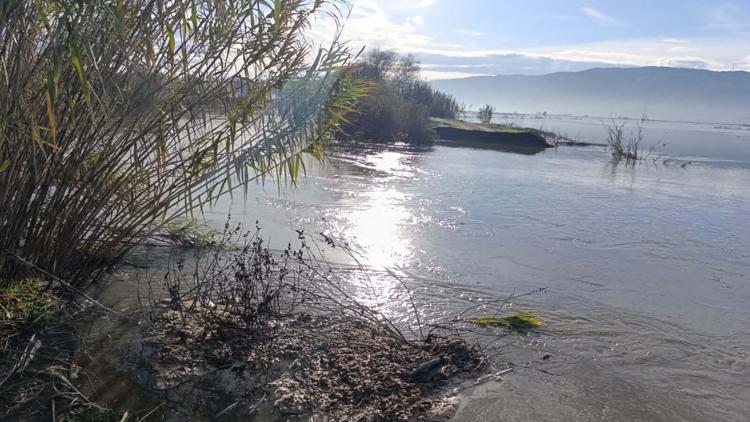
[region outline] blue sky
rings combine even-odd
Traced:
[[[457,77],[478,74],[519,73],[544,73],[560,70],[578,70],[595,66],[651,65],[700,68],[719,70],[750,70],[750,1],[632,0],[619,1],[537,0],[414,0],[408,1],[386,0],[354,0],[350,17],[346,23],[344,35],[355,46],[378,47],[416,54],[425,67],[425,78]],[[321,23],[316,30],[324,31],[327,24]]]

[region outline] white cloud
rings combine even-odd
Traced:
[[[411,26],[420,27],[424,25],[424,18],[421,16],[413,16],[408,18],[407,19],[407,23],[413,25]]]
[[[379,4],[386,10],[391,11],[406,11],[411,10],[422,9],[434,6],[438,2],[435,0],[411,0],[413,1],[405,0],[379,0]],[[356,3],[361,0],[355,0],[355,7]]]
[[[342,39],[347,41],[354,51],[362,47],[390,49],[403,53],[415,53],[423,55],[438,55],[447,59],[440,61],[440,68],[425,68],[424,76],[428,78],[466,76],[470,75],[516,71],[520,73],[539,73],[533,66],[552,71],[578,70],[599,65],[646,66],[678,66],[724,70],[750,70],[750,45],[745,38],[732,34],[719,38],[705,39],[649,38],[528,48],[520,50],[472,49],[460,44],[442,42],[423,32],[427,26],[422,15],[402,11],[405,3],[392,0],[357,0],[345,24]],[[331,19],[321,19],[313,24],[311,36],[321,42],[328,41],[337,28]],[[622,23],[594,9],[588,8],[587,15],[604,23],[618,25]],[[469,29],[458,29],[453,32],[478,38],[482,33]],[[491,57],[514,57],[509,61],[492,62]],[[485,68],[476,67],[484,57],[489,65]],[[421,8],[435,3],[431,1],[416,2]],[[402,7],[401,12],[391,12],[395,8]],[[402,17],[398,21],[393,18],[394,14]],[[472,67],[465,66],[471,61]]]
[[[435,5],[436,0],[417,0],[415,1],[397,1],[398,4],[404,8],[411,8],[416,9],[429,7]]]
[[[750,45],[741,47],[737,40],[725,39],[718,39],[696,40],[675,45],[675,43],[662,40],[643,39],[603,42],[566,46],[531,49],[532,52],[560,59],[579,61],[596,61],[617,64],[636,66],[679,66],[703,68],[718,70],[727,70],[737,66],[738,58],[750,53]]]
[[[522,50],[463,50],[459,51],[423,50],[421,56],[422,61],[431,64],[424,67],[429,71],[446,73],[446,77],[460,77],[458,73],[487,74],[540,74],[561,71],[575,71],[593,67],[620,66],[665,66],[717,70],[743,70],[750,71],[750,45],[735,39],[711,39],[688,41],[676,43],[659,39],[638,39],[631,40],[533,48]],[[455,72],[456,76],[451,76],[450,72]]]
[[[595,9],[587,7],[582,8],[583,13],[596,21],[600,23],[611,25],[620,23],[617,20]]]
[[[429,80],[446,79],[453,79],[469,77],[474,76],[482,76],[491,75],[493,74],[473,73],[457,71],[440,71],[421,69],[421,76],[425,79]]]
[[[469,30],[463,29],[461,29],[457,31],[457,32],[463,35],[471,36],[476,37],[482,36],[483,34],[482,32]]]
[[[669,47],[667,51],[671,52],[672,53],[693,53],[697,51],[696,49],[692,47],[682,46],[672,46],[674,47]]]
[[[359,0],[354,3],[348,18],[344,24],[342,39],[347,40],[354,49],[362,47],[390,49],[400,52],[412,52],[427,48],[454,49],[461,46],[455,44],[441,43],[420,32],[420,28],[424,23],[424,19],[420,14],[406,18],[402,23],[394,21],[386,9],[394,7],[391,1]],[[336,30],[336,24],[334,20],[326,17],[320,17],[313,24],[310,34],[315,41],[324,42],[331,39]],[[409,8],[426,7],[435,3],[434,1],[422,1],[414,3],[409,3]],[[402,5],[407,2],[398,2]]]

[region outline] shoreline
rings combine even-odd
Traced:
[[[440,144],[454,146],[480,147],[503,150],[531,155],[553,147],[538,131],[526,128],[516,128],[504,127],[499,125],[471,123],[456,120],[431,118],[430,123],[431,128],[438,134]]]
[[[198,249],[177,247],[172,257],[153,255],[145,267],[123,267],[104,282],[85,291],[108,308],[127,315],[127,319],[118,318],[92,305],[76,325],[77,339],[69,371],[82,374],[70,379],[80,392],[82,402],[71,409],[72,413],[119,421],[127,413],[132,416],[149,414],[148,421],[178,415],[207,419],[245,420],[249,417],[269,421],[297,418],[331,417],[336,420],[446,420],[456,414],[459,402],[455,392],[491,370],[477,342],[445,330],[424,327],[424,336],[401,334],[398,328],[365,308],[353,312],[347,309],[361,305],[333,295],[318,312],[313,302],[290,313],[281,308],[266,311],[255,305],[248,308],[222,301],[223,291],[183,290],[178,303],[169,293],[172,285],[151,277],[169,267],[170,260],[192,255]],[[284,294],[286,303],[294,298],[291,290]],[[298,283],[295,294],[310,288]],[[185,268],[198,268],[197,263],[188,261]],[[84,299],[72,298],[72,304],[83,303]],[[332,306],[333,314],[319,313]],[[144,277],[150,281],[146,284],[135,281]],[[44,415],[50,408],[37,406]],[[283,253],[273,252],[277,259],[283,259]]]

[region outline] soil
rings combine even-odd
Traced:
[[[176,390],[188,384],[209,382],[211,391],[220,390],[224,400],[216,400],[206,409],[205,404],[182,411],[211,414],[240,419],[251,416],[265,420],[341,420],[364,421],[447,419],[455,410],[455,403],[442,397],[448,385],[462,379],[480,367],[483,358],[479,348],[459,337],[430,335],[424,340],[407,341],[380,325],[350,317],[316,316],[303,313],[273,320],[261,327],[244,327],[234,319],[205,319],[203,313],[168,310],[147,331],[146,339],[156,350],[151,357],[155,380],[153,388],[160,390]]]

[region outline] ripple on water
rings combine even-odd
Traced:
[[[551,351],[553,358],[543,368],[555,376],[530,368],[506,377],[506,386],[484,393],[490,410],[521,415],[531,407],[541,416],[556,415],[566,420],[702,420],[738,420],[749,413],[748,363],[750,308],[750,226],[746,222],[750,204],[750,166],[706,163],[684,167],[657,164],[632,168],[608,165],[606,151],[594,148],[561,148],[530,156],[467,149],[436,147],[428,150],[372,146],[360,151],[335,152],[325,166],[308,165],[309,178],[301,180],[298,189],[283,189],[280,202],[249,207],[240,218],[263,221],[273,240],[295,238],[288,226],[299,226],[309,233],[328,230],[348,238],[372,271],[396,267],[405,277],[425,310],[424,320],[438,320],[494,296],[547,288],[547,293],[526,297],[512,309],[541,311],[549,325],[541,334],[518,338],[518,350],[508,349],[508,358],[520,363],[537,360],[541,350]],[[402,288],[382,276],[375,299],[385,311],[405,325],[414,321]],[[278,191],[257,189],[249,194],[261,198],[278,198]],[[213,215],[217,222],[228,207],[218,208]]]

